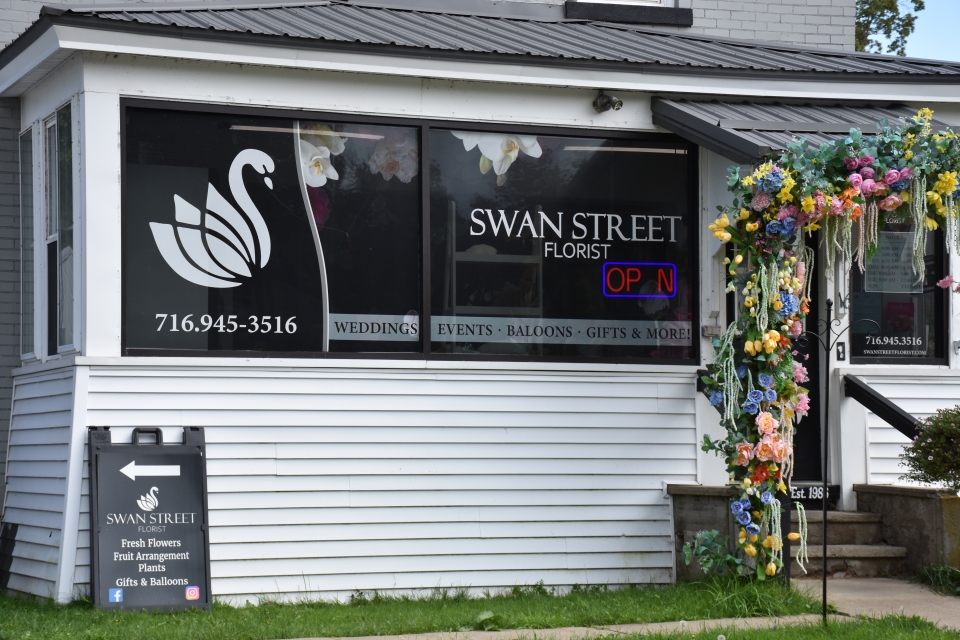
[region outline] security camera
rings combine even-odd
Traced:
[[[596,111],[600,113],[611,110],[620,110],[623,105],[623,101],[615,96],[603,94],[602,90],[592,103]]]

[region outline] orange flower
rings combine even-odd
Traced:
[[[737,456],[734,462],[735,465],[748,466],[750,461],[754,458],[754,453],[753,446],[749,443],[741,442],[736,445]]]
[[[860,217],[862,212],[860,205],[856,204],[858,205],[854,205],[853,211],[850,217],[851,221],[856,221]]]
[[[774,459],[774,454],[775,442],[772,436],[767,435],[756,445],[755,454],[757,459],[763,461],[769,461]]]

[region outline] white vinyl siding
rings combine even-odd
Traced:
[[[669,507],[661,482],[692,482],[696,477],[695,375],[672,373],[647,374],[377,369],[113,367],[90,367],[87,425],[111,426],[114,442],[129,441],[131,427],[164,427],[167,441],[180,441],[180,426],[204,426],[207,445],[213,594],[237,603],[260,598],[342,598],[357,590],[398,591],[439,587],[499,588],[544,581],[547,585],[665,583],[672,581],[673,554]],[[83,498],[76,577],[80,589],[89,578],[87,497]]]
[[[920,418],[932,415],[939,409],[956,407],[960,402],[960,374],[953,376],[906,377],[901,375],[892,376],[874,376],[864,377],[865,381],[879,393],[915,417]],[[900,477],[906,470],[900,463],[903,447],[910,440],[871,412],[867,411],[868,484],[904,484]]]
[[[69,452],[74,382],[72,369],[64,369],[17,379],[14,389],[8,454],[7,485],[2,522],[18,525],[8,585],[9,590],[46,597],[54,597],[62,533]]]

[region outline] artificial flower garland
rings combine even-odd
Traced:
[[[741,177],[739,167],[731,167],[728,182],[735,199],[709,227],[721,242],[733,244],[734,258],[727,258],[728,291],[741,293],[740,315],[713,344],[716,358],[703,380],[711,404],[720,410],[727,437],[717,441],[705,436],[703,448],[726,458],[730,480],[740,493],[730,507],[740,527],[736,546],[755,562],[757,578],[776,575],[783,568],[783,534],[779,529],[781,506],[777,494],[786,494],[793,470],[793,439],[797,423],[810,410],[807,369],[792,342],[801,335],[809,308],[815,251],[805,243],[814,230],[823,229],[821,240],[827,265],[832,268],[838,258],[846,265],[856,263],[861,270],[878,247],[879,233],[887,222],[912,222],[913,271],[919,282],[925,275],[924,256],[927,232],[944,227],[947,251],[960,250],[960,233],[954,201],[959,197],[960,138],[951,130],[932,133],[930,109],[922,109],[917,115],[894,126],[885,121],[878,123],[878,134],[867,136],[852,128],[848,137],[812,148],[803,140],[794,140],[780,157],[770,156],[750,174]],[[789,533],[790,539],[805,543],[804,535]]]

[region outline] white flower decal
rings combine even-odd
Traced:
[[[521,150],[530,157],[539,158],[542,154],[542,150],[535,136],[475,132],[453,131],[452,134],[463,141],[465,150],[469,151],[478,146],[481,152],[480,168],[482,174],[486,174],[492,168],[498,177],[497,182],[501,186],[504,182],[504,177],[508,169],[517,158]]]
[[[318,147],[304,139],[300,139],[300,151],[304,180],[309,187],[321,187],[326,184],[328,179],[337,180],[340,176],[330,162],[331,150],[324,146]]]
[[[417,142],[409,137],[404,137],[400,141],[384,139],[378,143],[368,163],[371,173],[380,173],[385,180],[389,180],[395,176],[403,183],[409,183],[418,173],[419,158]]]
[[[345,150],[345,140],[328,126],[320,123],[308,123],[303,125],[301,132],[301,138],[316,147],[324,147],[329,150],[330,155],[339,155]]]

